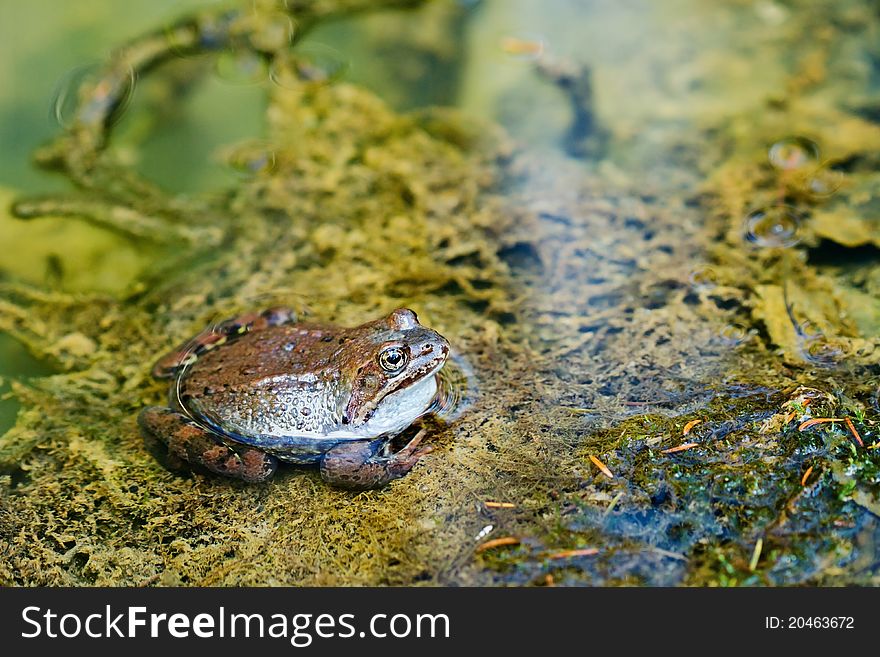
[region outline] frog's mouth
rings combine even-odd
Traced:
[[[445,364],[448,349],[444,349],[440,359],[420,370],[411,371],[408,376],[394,381],[371,400],[356,407],[358,401],[353,394],[348,404],[345,415],[348,419],[348,424],[354,427],[360,427],[366,424],[400,424],[404,422],[403,428],[423,414],[430,408],[438,389],[437,375]]]

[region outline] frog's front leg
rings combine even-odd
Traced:
[[[193,363],[199,355],[226,342],[230,337],[272,326],[276,326],[296,321],[296,315],[293,310],[283,307],[274,307],[258,313],[247,313],[211,326],[160,358],[154,365],[151,372],[155,378],[172,378],[181,367]]]
[[[330,484],[349,489],[367,489],[381,486],[407,474],[422,456],[433,450],[430,446],[418,449],[418,445],[426,432],[423,428],[406,446],[396,453],[389,456],[377,455],[378,446],[377,442],[359,441],[340,443],[324,454],[320,464],[321,477]]]
[[[234,449],[223,443],[220,437],[196,425],[185,415],[170,408],[160,407],[147,407],[138,415],[138,423],[146,437],[157,439],[167,445],[168,465],[173,467],[181,462],[202,466],[212,472],[244,480],[251,483],[264,481],[273,475],[277,466],[277,460],[272,456],[257,449],[236,445]]]

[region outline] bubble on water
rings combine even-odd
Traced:
[[[296,66],[292,59],[276,57],[269,67],[269,78],[271,82],[280,87],[287,89],[294,89],[301,85],[301,80],[298,74]]]
[[[262,83],[268,79],[268,67],[263,57],[251,51],[234,49],[225,51],[219,54],[215,66],[215,71],[220,78],[229,83],[240,85],[253,85]]]
[[[225,157],[227,164],[236,171],[248,177],[273,172],[276,166],[276,153],[271,143],[267,141],[254,141],[234,147]]]
[[[691,272],[689,276],[689,282],[694,288],[706,290],[717,286],[719,279],[718,273],[712,267],[702,267]]]
[[[304,82],[319,84],[330,84],[342,78],[348,71],[350,67],[350,62],[342,53],[328,46],[321,44],[308,44],[299,48],[290,57],[283,59],[277,58],[270,68],[269,74],[272,81],[279,86],[285,88],[296,88]]]
[[[809,320],[805,320],[795,325],[798,337],[798,345],[801,356],[805,361],[817,365],[830,366],[835,364],[847,356],[851,349],[850,343],[845,339],[841,338],[827,337],[826,333],[817,325]]]
[[[169,51],[180,57],[188,57],[201,54],[207,51],[217,51],[229,46],[232,27],[241,17],[241,12],[234,9],[213,13],[221,2],[217,0],[210,0],[206,12],[199,15],[193,20],[182,20],[176,15],[165,23],[164,34]]]
[[[799,169],[817,162],[820,153],[818,145],[808,138],[799,136],[791,136],[778,141],[771,146],[768,152],[768,159],[775,168],[786,171]]]
[[[69,127],[74,123],[114,125],[121,117],[130,102],[134,90],[136,75],[131,67],[117,71],[104,70],[98,63],[77,68],[65,77],[59,85],[53,103],[53,115],[57,122],[64,127]]]
[[[102,123],[108,126],[116,125],[128,107],[133,94],[137,77],[133,68],[128,67],[121,71],[117,71],[112,75],[107,75],[96,84],[88,96],[82,103],[78,116],[79,120],[88,123]]]
[[[74,68],[61,79],[56,87],[51,107],[52,117],[63,127],[68,128],[77,122],[92,124],[99,123],[113,125],[120,119],[130,101],[134,89],[136,76],[133,69],[129,68],[119,71],[105,70],[99,62]]]
[[[800,234],[801,220],[800,215],[789,205],[779,205],[766,208],[757,209],[749,213],[744,220],[743,233],[745,240],[760,247],[789,247],[798,243],[801,238]]]
[[[811,174],[806,176],[802,186],[805,193],[811,197],[818,199],[830,197],[839,190],[843,182],[843,173],[826,167],[821,167]]]
[[[280,12],[259,12],[253,16],[254,28],[249,40],[255,48],[264,52],[279,52],[289,47],[294,40],[295,24],[290,15]]]
[[[95,74],[97,68],[95,64],[76,67],[63,76],[56,85],[52,103],[52,117],[64,128],[70,127],[74,120],[78,104],[78,91],[87,78]]]
[[[744,343],[749,340],[752,335],[752,331],[746,327],[740,324],[730,324],[721,329],[719,336],[723,344],[730,346],[736,346]]]
[[[824,334],[821,329],[812,322],[808,320],[806,320],[798,324],[797,329],[798,334],[806,341],[811,341],[820,339],[824,337]]]
[[[805,360],[813,364],[824,366],[831,366],[837,364],[846,357],[848,349],[846,344],[840,340],[820,338],[805,341],[803,345],[802,355]]]

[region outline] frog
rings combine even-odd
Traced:
[[[322,479],[332,485],[349,489],[378,488],[407,474],[432,447],[420,445],[426,431],[423,427],[399,451],[391,452],[392,440],[436,408],[441,394],[440,372],[449,357],[450,343],[436,331],[422,325],[414,311],[400,307],[387,316],[352,328],[297,321],[296,313],[288,308],[278,307],[244,314],[209,327],[156,361],[151,374],[158,379],[171,379],[168,406],[146,406],[137,417],[144,439],[165,450],[164,459],[168,467],[199,469],[253,483],[264,482],[274,475],[280,463],[317,464]]]

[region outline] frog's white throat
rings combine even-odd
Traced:
[[[328,437],[343,438],[374,438],[385,435],[394,435],[400,433],[428,410],[435,399],[438,389],[437,373],[440,368],[438,367],[419,380],[384,397],[368,420],[361,425],[331,432]]]

